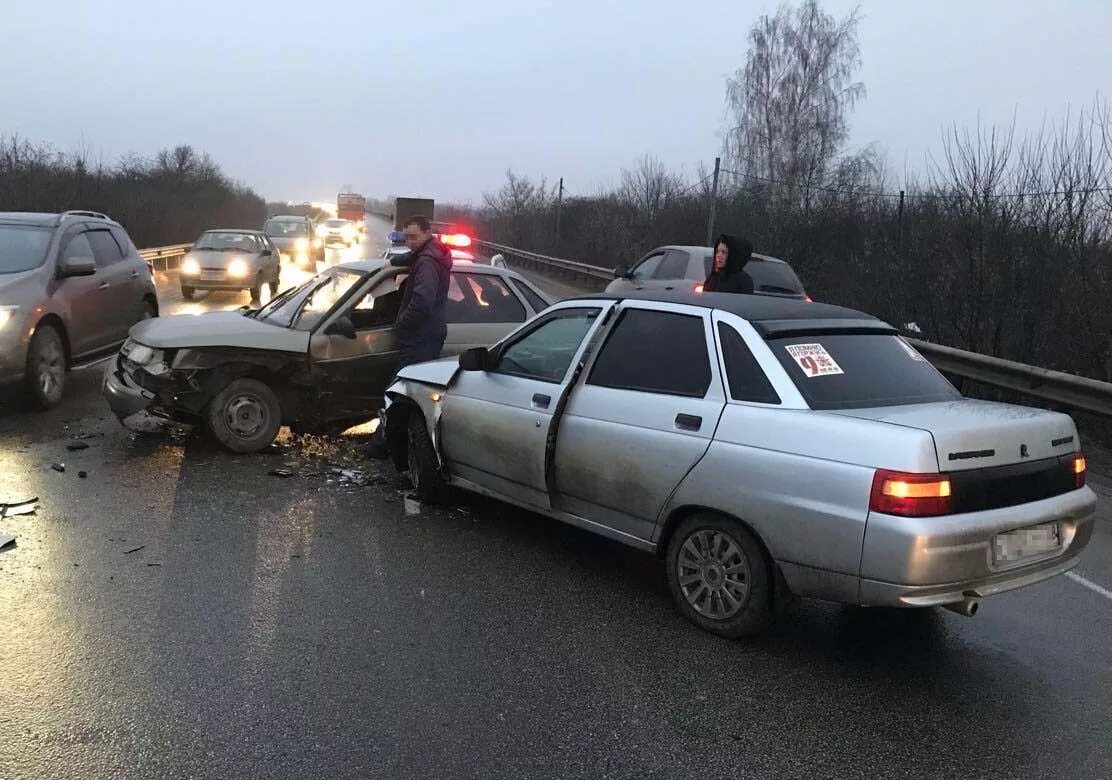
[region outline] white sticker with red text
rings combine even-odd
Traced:
[[[816,343],[812,344],[787,345],[786,348],[789,354],[800,367],[808,378],[823,376],[844,374],[842,370],[821,344]]]

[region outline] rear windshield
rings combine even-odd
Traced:
[[[50,229],[19,225],[0,225],[0,274],[21,272],[33,269],[42,264],[52,235]]]
[[[786,263],[763,260],[754,258],[744,266],[745,272],[753,279],[755,292],[760,292],[802,296],[805,292],[801,282],[791,267]],[[704,260],[705,275],[709,275],[713,259],[712,255],[705,255]]]
[[[302,221],[281,221],[274,220],[266,222],[265,231],[268,235],[273,237],[306,236],[308,232],[308,228],[306,223]]]
[[[899,336],[882,334],[837,334],[833,335],[813,335],[769,340],[768,344],[812,409],[851,409],[948,401],[962,398],[960,393],[928,362]]]

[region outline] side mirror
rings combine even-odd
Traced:
[[[272,250],[268,249],[264,249],[260,255],[264,257],[268,257],[272,256]]]
[[[614,270],[614,279],[627,279],[632,277],[629,267],[625,265],[619,265]]]
[[[491,363],[490,354],[485,347],[476,347],[465,351],[459,355],[459,365],[462,370],[467,371],[486,371]]]
[[[355,339],[357,335],[354,325],[349,316],[344,315],[337,318],[325,331],[325,335],[339,335],[349,339]]]
[[[65,278],[90,276],[95,274],[96,270],[95,260],[90,257],[75,257],[62,260],[58,268],[58,277],[63,279]]]
[[[491,259],[491,266],[498,268],[506,268],[507,266],[506,260],[502,254],[495,254]]]

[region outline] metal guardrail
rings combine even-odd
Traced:
[[[181,244],[143,249],[139,249],[140,256],[152,264],[155,270],[167,271],[179,267],[182,259],[192,246],[192,244]]]
[[[909,338],[909,342],[940,371],[995,387],[1016,391],[1037,398],[1104,415],[1112,415],[1112,383],[1102,381]],[[476,241],[480,247],[498,252],[528,267],[550,272],[557,271],[592,282],[613,279],[613,270],[559,258],[551,257],[485,241]]]

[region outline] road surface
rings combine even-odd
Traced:
[[[1112,550],[1107,499],[1078,575],[986,600],[972,620],[946,612],[892,612],[807,602],[755,642],[727,642],[696,630],[671,608],[658,560],[566,526],[489,501],[464,497],[453,507],[430,509],[406,501],[398,476],[349,452],[359,434],[298,449],[283,438],[272,453],[230,456],[196,435],[126,432],[99,399],[100,368],[74,372],[63,407],[41,415],[8,403],[0,409],[0,502],[39,496],[38,514],[0,520],[0,531],[17,535],[17,547],[0,553],[0,778],[512,778],[537,777],[598,778],[1099,778],[1112,776]],[[185,304],[164,278],[163,313],[238,307],[247,295],[216,294]],[[1102,495],[1112,494],[1112,481],[1093,477]],[[276,466],[296,472],[290,479],[267,475]],[[346,256],[375,253],[378,239]]]

